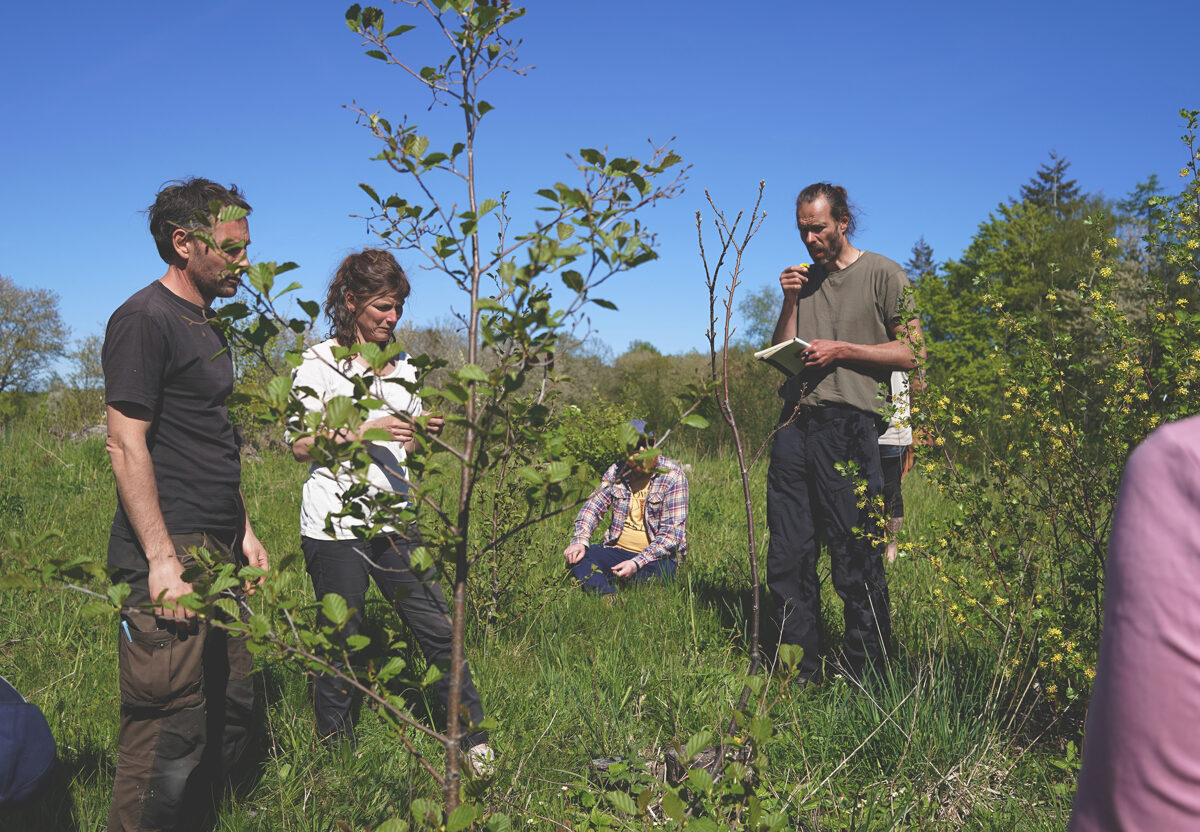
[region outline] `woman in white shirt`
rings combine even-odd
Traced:
[[[370,577],[412,630],[427,661],[441,667],[443,675],[432,687],[444,706],[448,702],[451,627],[444,594],[431,569],[419,574],[412,569],[411,554],[422,543],[416,521],[386,525],[368,534],[374,522],[367,500],[385,499],[393,509],[393,518],[406,508],[409,483],[405,460],[415,443],[416,420],[422,413],[422,402],[410,389],[418,374],[403,352],[376,375],[361,357],[334,358],[333,348],[371,343],[384,347],[391,342],[410,289],[406,274],[388,251],[368,249],[345,258],[332,280],[324,307],[331,324],[331,338],[307,350],[292,383],[310,413],[322,413],[335,397],[352,397],[356,384],[364,384],[382,405],[368,414],[357,431],[331,428],[320,435],[337,443],[360,441],[369,429],[387,431],[389,439],[362,442],[370,459],[364,493],[348,462],[331,467],[316,460],[322,455],[312,434],[297,439],[291,448],[297,460],[311,463],[301,503],[302,549],[318,600],[333,592],[344,598],[352,614],[337,636],[343,641],[358,632],[365,595]],[[354,696],[345,684],[324,674],[314,680],[314,708],[319,736],[331,745],[355,738],[350,714]],[[471,719],[463,725],[463,744],[477,773],[490,773],[492,754],[485,732],[478,728],[485,715],[468,667],[464,667],[462,702]],[[439,432],[444,420],[431,416],[424,430],[432,434]]]

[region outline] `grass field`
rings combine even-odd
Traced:
[[[498,604],[487,628],[473,618],[468,630],[468,655],[488,714],[497,721],[492,740],[501,757],[492,783],[472,785],[484,803],[526,829],[588,828],[597,786],[588,779],[593,757],[655,757],[699,731],[720,731],[742,687],[747,663],[749,576],[739,482],[732,461],[682,459],[693,464],[689,559],[674,583],[624,593],[611,605],[581,594],[566,580],[561,556],[571,516],[559,517],[534,533],[513,586]],[[1062,739],[1012,727],[1012,715],[997,704],[996,672],[987,656],[962,639],[932,602],[932,576],[924,563],[903,557],[889,571],[899,657],[890,683],[868,692],[837,678],[800,691],[771,677],[756,695],[756,707],[776,728],[760,759],[758,791],[766,803],[788,815],[788,830],[965,829],[1062,830],[1069,814],[1074,775],[1060,765]],[[80,596],[64,590],[6,591],[0,613],[0,671],[45,712],[59,745],[59,767],[47,792],[25,807],[0,811],[0,830],[103,830],[114,768],[117,715],[115,617],[82,617]],[[256,776],[238,784],[238,797],[220,808],[219,830],[331,830],[342,820],[355,830],[373,827],[437,789],[368,710],[362,713],[358,753],[328,752],[315,741],[305,677],[279,662],[260,667],[264,706]],[[102,557],[116,497],[101,439],[76,444],[24,427],[3,434],[0,451],[0,525],[13,539],[5,545],[0,572],[11,571],[13,543],[52,529],[61,535],[45,545]],[[245,491],[257,531],[274,557],[298,551],[298,500],[304,469],[282,453],[244,463]],[[909,535],[918,535],[939,504],[914,474],[906,483]],[[403,627],[372,589],[368,630]],[[272,579],[305,598],[312,592],[302,568],[274,572]],[[825,624],[835,636],[840,632],[840,606],[829,585],[825,564]],[[761,547],[764,543],[764,467],[753,474]],[[419,719],[441,721],[444,717],[415,690],[408,696]],[[426,740],[414,739],[435,760],[441,753]]]

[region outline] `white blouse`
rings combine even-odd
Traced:
[[[352,529],[363,522],[353,517],[334,518],[332,536],[326,530],[326,517],[346,507],[345,493],[355,481],[350,465],[346,462],[335,471],[314,462],[303,487],[300,523],[302,536],[323,540],[345,540],[354,538]],[[371,371],[354,361],[337,361],[331,353],[337,341],[331,338],[305,351],[302,364],[293,373],[293,388],[308,387],[316,395],[298,394],[309,412],[323,411],[328,401],[339,396],[351,397],[353,393],[352,377],[369,375]],[[423,411],[420,398],[410,393],[400,381],[415,382],[417,374],[407,355],[401,352],[390,375],[373,379],[371,394],[384,403],[383,407],[371,410],[364,421],[388,415],[408,415],[415,419]],[[371,494],[386,492],[408,494],[408,482],[405,448],[399,441],[366,442],[371,462],[366,474]],[[386,532],[397,532],[395,528],[387,527]]]

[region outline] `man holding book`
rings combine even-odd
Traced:
[[[777,345],[801,338],[794,348],[802,364],[778,391],[785,402],[771,452],[767,499],[770,540],[767,556],[768,584],[775,598],[781,642],[804,648],[799,677],[803,683],[821,676],[820,587],[816,569],[822,532],[830,553],[833,585],[844,603],[845,631],[839,669],[859,678],[870,667],[882,672],[890,638],[890,610],[880,535],[870,522],[875,499],[883,489],[877,437],[886,427],[880,385],[887,386],[892,370],[912,370],[925,355],[919,325],[904,294],[909,283],[900,265],[880,255],[858,249],[848,241],[855,222],[843,187],[818,182],[802,190],[796,201],[797,226],[813,264],[786,267],[779,277],[784,299],[772,342]],[[867,482],[865,495],[856,492],[858,479]]]

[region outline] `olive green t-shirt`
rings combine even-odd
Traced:
[[[841,271],[828,272],[820,264],[810,268],[809,279],[799,297],[797,307],[798,337],[804,340],[825,339],[872,345],[890,342],[889,324],[911,319],[910,303],[905,294],[909,281],[900,265],[876,253],[864,251],[856,261]],[[797,401],[807,406],[848,406],[878,414],[885,403],[879,386],[889,384],[891,370],[846,366],[839,362],[830,367],[807,370],[788,379],[778,391],[786,401]]]

